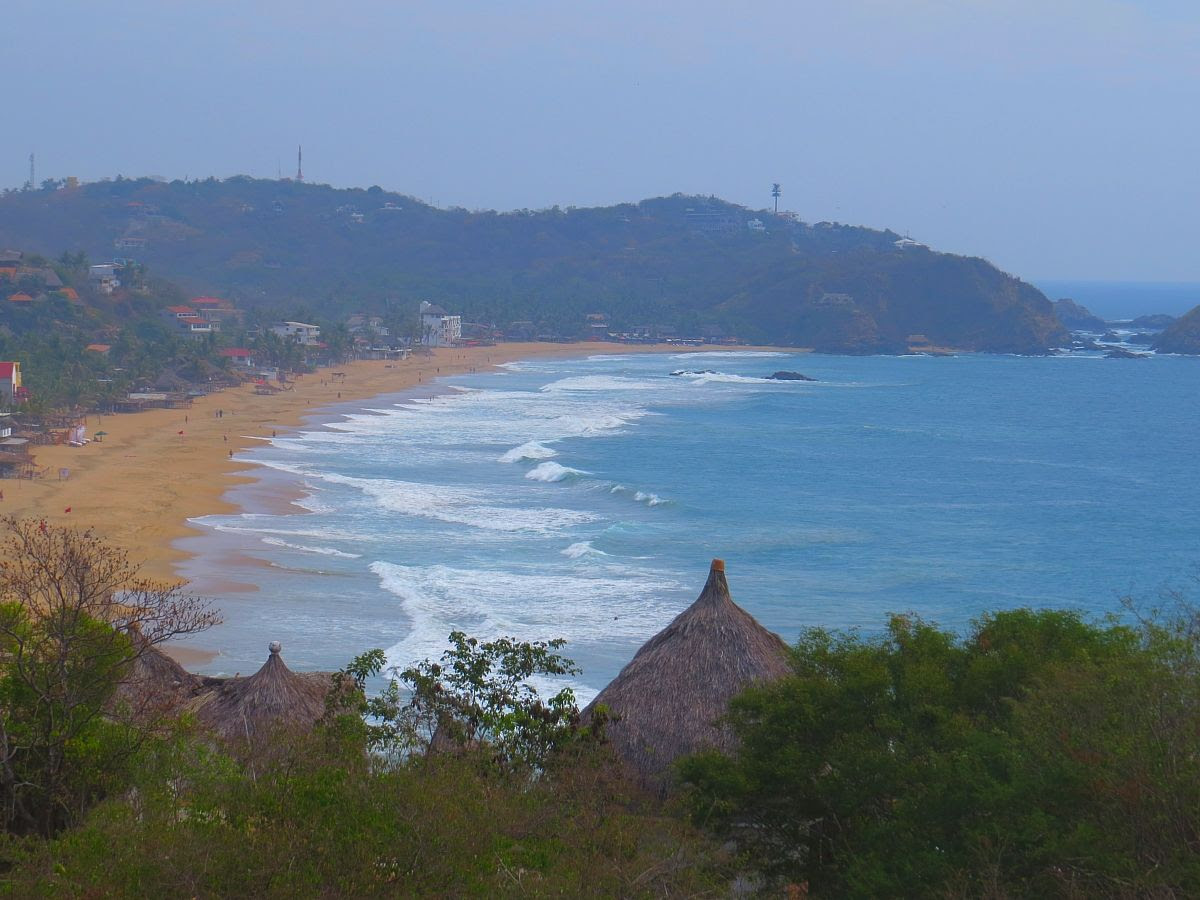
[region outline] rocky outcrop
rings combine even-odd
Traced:
[[[1053,305],[1055,314],[1060,322],[1068,329],[1072,331],[1085,331],[1095,333],[1101,333],[1107,330],[1108,326],[1106,322],[1092,313],[1085,307],[1068,298],[1055,300]]]
[[[1174,316],[1163,314],[1151,314],[1137,317],[1129,323],[1131,328],[1159,331],[1167,328],[1177,320]]]
[[[772,380],[787,381],[803,381],[812,382],[818,380],[816,379],[794,371],[784,371],[780,370],[767,377]]]
[[[1157,352],[1193,355],[1200,355],[1200,306],[1197,306],[1173,323],[1159,335],[1153,346]]]

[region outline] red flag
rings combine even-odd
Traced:
[[[178,435],[184,435],[184,431],[183,430],[179,430],[181,431],[178,431]]]
[[[69,513],[72,511],[72,507],[69,506],[64,509],[64,513]]]

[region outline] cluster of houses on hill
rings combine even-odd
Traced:
[[[22,251],[0,250],[0,297],[12,304],[21,305],[32,304],[57,297],[77,304],[80,299],[78,293],[72,288],[65,285],[53,268],[34,258],[27,258]]]

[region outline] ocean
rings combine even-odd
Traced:
[[[1093,314],[1110,321],[1130,319],[1149,314],[1165,314],[1178,317],[1200,304],[1200,282],[1114,282],[1108,281],[1039,279],[1034,284],[1051,299],[1070,298],[1088,308]]]
[[[244,512],[195,519],[204,531],[179,545],[195,555],[181,567],[198,591],[214,596],[227,622],[193,642],[220,652],[205,671],[247,674],[262,665],[268,642],[281,639],[288,664],[297,669],[336,669],[367,648],[382,647],[396,666],[440,654],[452,629],[481,637],[562,638],[583,671],[572,683],[584,702],[613,677],[642,643],[698,596],[712,557],[724,558],[735,601],[789,641],[808,625],[879,631],[890,612],[910,612],[959,630],[984,611],[1024,606],[1073,608],[1097,616],[1120,612],[1122,595],[1151,601],[1163,587],[1189,583],[1200,562],[1199,416],[1200,359],[1164,356],[1113,361],[1089,354],[1039,358],[991,355],[860,357],[734,351],[530,360],[491,373],[454,376],[422,391],[330,411],[242,455],[258,480],[230,491]],[[802,371],[816,382],[769,381],[775,370]]]

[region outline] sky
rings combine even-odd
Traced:
[[[1200,281],[1200,3],[1195,0],[628,0],[495,0],[491,2],[138,0],[5,0],[0,75],[8,99],[0,126],[0,188],[18,187],[28,178],[28,154],[36,154],[37,178],[273,176],[295,174],[297,145],[303,145],[305,179],[345,187],[378,185],[443,206],[502,209],[605,205],[680,192],[715,195],[754,208],[769,207],[772,182],[783,185],[781,205],[808,221],[835,221],[898,230],[941,250],[978,255],[1025,279]]]

